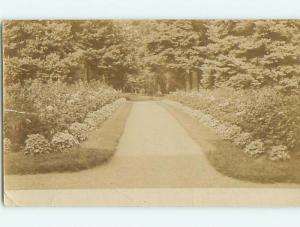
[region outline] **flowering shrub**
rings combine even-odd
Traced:
[[[32,135],[28,135],[28,139],[25,142],[25,154],[33,155],[50,153],[51,151],[51,147],[49,142],[43,135],[37,134],[30,134]]]
[[[86,132],[87,132],[89,127],[88,126],[88,125],[82,123],[74,122],[76,123],[72,123],[68,129],[68,132],[72,135],[79,141],[83,141],[87,139],[87,137]]]
[[[87,125],[89,129],[94,129],[95,128],[97,124],[94,120],[95,119],[90,118],[86,118],[83,123]]]
[[[51,141],[53,148],[54,149],[58,152],[62,152],[66,149],[72,148],[74,146],[79,144],[78,140],[72,135],[68,133],[64,132],[57,132],[53,137]]]
[[[245,147],[244,152],[250,155],[250,156],[257,157],[264,153],[265,152],[264,147],[264,145],[262,141],[260,140],[255,140],[250,143]]]
[[[5,91],[5,108],[8,109],[16,110],[17,112],[5,112],[4,125],[4,130],[5,136],[15,143],[22,145],[26,141],[27,135],[34,134],[43,134],[49,141],[56,132],[60,132],[68,129],[73,122],[82,123],[86,117],[87,114],[103,107],[108,104],[113,102],[121,97],[121,93],[97,81],[89,83],[81,82],[70,84],[58,81],[48,81],[46,84],[38,80],[31,81],[26,81],[24,85],[19,84],[15,84],[11,86],[6,86]],[[21,114],[20,112],[25,112]]]
[[[240,136],[241,132],[242,132],[241,128],[235,125],[229,125],[225,131],[224,134],[224,138],[230,140],[232,140]]]
[[[80,123],[76,122],[70,125],[71,126],[67,129],[69,133],[65,133],[59,132],[54,135],[51,142],[52,146],[58,151],[61,152],[65,149],[67,149],[79,144],[79,142],[84,140],[87,139],[86,134],[87,131],[93,129],[99,124],[101,123],[110,116],[113,112],[118,107],[124,102],[125,102],[125,99],[121,98],[123,99],[119,99],[112,103],[108,104],[96,111],[87,114],[87,117],[85,118],[83,123]]]
[[[210,115],[183,105],[177,102],[165,100],[167,103],[182,109],[189,114],[197,119],[203,124],[216,130],[216,133],[224,139],[232,141],[236,145],[244,148],[244,152],[253,157],[258,157],[261,155],[266,153],[265,151],[266,143],[259,139],[253,141],[253,137],[250,133],[242,131],[241,127],[235,125],[230,123],[222,123],[214,118]],[[282,145],[280,146],[273,146],[268,153],[268,157],[270,160],[287,159],[290,157],[286,151],[287,147]]]
[[[99,124],[100,124],[110,116],[115,110],[117,108],[123,103],[126,101],[125,98],[121,98],[112,103],[108,104],[96,111],[89,113],[84,121],[91,129],[95,127]]]
[[[168,98],[183,104],[191,108],[200,112],[197,117],[201,122],[205,121],[208,126],[215,128],[218,133],[222,135],[223,138],[232,140],[236,144],[242,146],[246,146],[250,141],[259,140],[265,145],[267,150],[272,150],[271,146],[286,146],[288,150],[296,150],[300,145],[300,93],[294,93],[287,96],[273,89],[265,88],[258,90],[238,90],[221,88],[212,90],[201,90],[198,92],[188,92],[178,91],[169,95]],[[229,126],[234,124],[234,129]]]
[[[251,142],[252,138],[250,133],[242,132],[241,128],[235,125],[228,123],[222,123],[219,121],[215,119],[210,115],[209,114],[205,114],[202,112],[198,110],[192,109],[177,102],[169,101],[165,100],[167,103],[182,109],[186,112],[192,116],[196,118],[203,124],[216,130],[216,133],[224,139],[233,141],[233,143],[239,146],[243,147],[245,146]]]
[[[48,134],[52,135],[56,132],[65,130],[71,123],[78,122],[82,122],[85,118],[87,114],[101,108],[105,105],[114,101],[120,97],[120,94],[115,90],[108,87],[104,87],[102,84],[95,82],[95,85],[84,83],[80,83],[72,85],[66,85],[56,82],[59,87],[58,91],[54,91],[51,85],[46,87],[56,94],[52,98],[51,96],[52,102],[51,107],[51,111],[49,111],[49,97],[47,98],[48,93],[41,97],[40,102],[35,102],[36,107],[40,110],[39,113],[39,119],[42,125],[48,125],[52,126],[48,130]]]
[[[64,132],[57,132],[53,128],[51,132],[55,135],[49,136],[52,143],[49,143],[47,138],[43,135],[39,134],[30,134],[25,142],[25,154],[40,154],[49,153],[53,151],[61,152],[66,149],[68,149],[79,144],[79,142],[86,140],[88,131],[94,129],[97,125],[101,123],[111,115],[120,105],[126,101],[124,98],[122,98],[105,105],[99,109],[90,113],[86,114],[86,117],[83,121],[83,123],[75,122],[67,126],[67,130],[64,130]],[[5,151],[12,151],[12,145],[9,138],[4,138]],[[53,111],[53,106],[47,106],[47,111]]]
[[[278,145],[280,146],[272,146],[271,151],[268,152],[269,158],[271,160],[285,160],[290,158],[289,153],[288,155],[287,147],[282,145]]]
[[[249,133],[244,132],[242,133],[233,140],[233,142],[235,145],[243,147],[250,143],[252,140],[251,134]]]
[[[235,125],[232,125],[228,123],[227,124],[223,124],[215,125],[214,126],[216,129],[217,133],[225,139],[228,140],[232,140],[240,136],[241,130],[241,128]]]

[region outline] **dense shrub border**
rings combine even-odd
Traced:
[[[229,140],[241,147],[245,152],[254,157],[265,156],[272,160],[285,159],[289,158],[288,150],[289,151],[299,147],[300,123],[300,119],[297,113],[300,113],[300,96],[296,94],[289,96],[285,96],[269,89],[246,91],[245,90],[237,91],[230,89],[218,89],[214,90],[202,90],[198,92],[175,92],[167,97],[182,104],[181,108],[198,119],[204,124],[215,129],[217,133],[225,139]]]
[[[112,115],[115,110],[126,101],[124,97],[117,100],[100,108],[99,110],[88,113],[83,123],[76,122],[70,125],[69,129],[62,132],[56,132],[53,136],[50,142],[43,135],[37,134],[32,134],[27,136],[28,138],[25,142],[25,147],[24,152],[28,155],[48,154],[50,153],[65,152],[69,150],[73,147],[79,145],[80,141],[83,141],[87,139],[87,133],[95,128],[105,121],[108,117]]]
[[[300,183],[300,153],[293,154],[293,158],[287,161],[277,161],[275,162],[267,159],[257,158],[253,158],[250,156],[243,153],[240,148],[229,141],[224,139],[217,134],[215,130],[200,123],[196,123],[199,121],[195,118],[190,116],[189,114],[175,106],[165,102],[161,102],[161,104],[166,110],[172,114],[185,129],[194,141],[198,143],[203,149],[204,154],[212,166],[219,172],[227,176],[242,180],[263,183],[277,183],[281,182],[292,183]]]
[[[84,82],[81,81],[71,84],[59,81],[50,81],[44,82],[40,80],[25,81],[24,84],[14,84],[5,87],[4,99],[5,103],[4,122],[4,136],[12,141],[12,150],[17,151],[22,149],[28,136],[32,134],[42,134],[46,139],[51,140],[55,133],[68,131],[71,124],[77,122],[82,124],[87,114],[100,109],[104,106],[122,97],[121,93],[98,81]]]
[[[12,151],[18,151],[23,150],[29,135],[36,134],[40,134],[50,141],[54,137],[60,140],[62,134],[54,135],[58,133],[65,133],[65,137],[69,137],[69,141],[71,142],[70,131],[76,135],[74,140],[84,140],[84,135],[77,131],[77,135],[74,130],[79,130],[78,126],[71,124],[82,123],[87,118],[87,114],[96,111],[122,97],[121,93],[98,81],[84,82],[81,81],[71,84],[59,81],[50,81],[44,82],[40,80],[25,81],[24,84],[16,84],[5,87],[5,94],[4,98],[5,102],[4,127],[4,136],[11,141]]]
[[[4,174],[32,174],[54,172],[71,172],[91,168],[101,164],[109,160],[113,155],[118,144],[118,141],[122,134],[131,108],[131,103],[128,102],[123,105],[107,120],[102,124],[100,128],[89,133],[90,136],[86,143],[94,137],[98,139],[92,142],[97,148],[86,146],[84,141],[80,146],[71,148],[70,152],[54,153],[50,153],[46,155],[36,155],[32,156],[26,155],[22,152],[15,152],[5,153],[4,158]],[[102,141],[105,141],[105,146],[103,146]]]

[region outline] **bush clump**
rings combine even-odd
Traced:
[[[52,151],[51,146],[49,142],[43,135],[37,134],[30,134],[32,135],[28,135],[28,137],[26,141],[25,142],[25,147],[24,152],[26,155],[30,155],[45,154],[49,153]]]
[[[98,110],[95,111],[88,114],[87,115],[85,121],[84,119],[84,123],[88,125],[90,129],[96,128],[95,127],[99,124],[100,124],[106,120],[120,105],[126,101],[124,98],[121,98],[112,103],[106,105]]]
[[[89,128],[90,129],[94,129],[95,128],[97,124],[94,119],[90,118],[86,118],[83,123],[87,125]]]
[[[84,141],[88,138],[87,137],[86,132],[87,132],[89,128],[87,124],[82,123],[74,122],[76,123],[72,123],[68,129],[68,132],[76,138],[79,142]]]
[[[223,124],[215,125],[215,126],[217,133],[225,139],[228,140],[232,140],[239,136],[241,132],[241,128],[235,125],[230,124],[226,123],[228,124]]]
[[[265,151],[263,142],[260,140],[256,140],[251,142],[245,147],[244,152],[246,153],[253,157],[258,157],[264,153]]]
[[[252,138],[250,133],[243,132],[233,140],[233,143],[238,146],[243,147],[244,147],[252,141]]]
[[[79,145],[79,143],[77,139],[72,135],[66,132],[57,132],[53,137],[51,141],[52,146],[55,151],[58,152],[63,152],[63,151],[71,148],[74,146]]]
[[[272,160],[286,160],[290,158],[290,155],[288,154],[287,147],[283,145],[278,145],[280,146],[272,146],[270,151],[268,153],[269,159]]]

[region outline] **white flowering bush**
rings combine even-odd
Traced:
[[[235,137],[233,141],[233,142],[235,145],[243,147],[250,143],[252,140],[251,134],[250,133],[242,132],[242,133]]]
[[[225,132],[227,129],[227,125],[223,124],[218,124],[220,125],[217,125],[215,129],[216,129],[217,134],[223,137],[224,137],[225,133]]]
[[[72,135],[66,132],[57,132],[53,137],[51,141],[52,146],[55,151],[58,152],[63,152],[63,151],[71,148],[74,146],[79,145],[79,141]]]
[[[37,134],[43,135],[48,141],[54,139],[55,143],[59,144],[58,138],[56,133],[65,131],[74,136],[76,140],[81,141],[85,140],[87,135],[85,131],[94,129],[99,124],[109,117],[113,112],[126,99],[121,99],[121,93],[105,85],[98,81],[94,81],[90,83],[82,82],[78,82],[73,84],[69,84],[59,81],[48,81],[46,84],[38,80],[26,81],[26,85],[19,85],[9,89],[9,96],[14,100],[6,102],[6,108],[10,109],[14,109],[27,113],[25,114],[14,114],[10,113],[5,115],[5,136],[10,139],[16,135],[20,135],[15,139],[10,141],[14,142],[13,147],[22,147],[28,135]],[[36,153],[44,153],[40,151]]]
[[[86,118],[84,119],[82,123],[78,122],[74,122],[69,124],[65,122],[67,129],[62,132],[58,132],[54,129],[51,130],[50,136],[46,133],[50,137],[51,143],[49,143],[48,139],[43,135],[39,134],[35,134],[29,135],[27,140],[25,142],[25,154],[43,154],[53,152],[61,152],[79,144],[81,142],[87,139],[87,133],[101,123],[107,119],[119,106],[126,101],[124,98],[118,99],[110,103],[112,101],[108,98],[104,98],[102,105],[99,109],[86,114]],[[5,138],[5,142],[6,146],[5,151],[10,151],[12,146],[10,140],[7,138]],[[47,111],[55,111],[55,108],[52,106],[46,106]],[[91,95],[87,98],[92,99],[94,98]],[[105,97],[105,94],[101,94],[101,95]],[[56,120],[59,121],[59,119]]]
[[[108,118],[120,105],[126,101],[124,98],[121,98],[112,103],[108,104],[96,111],[89,113],[84,121],[91,129],[96,127],[99,123],[100,124]]]
[[[120,93],[108,87],[104,86],[98,82],[95,82],[95,85],[80,83],[70,86],[62,86],[62,90],[58,90],[54,97],[54,102],[51,106],[52,111],[48,111],[50,107],[47,105],[45,109],[42,104],[41,109],[39,116],[40,120],[43,125],[49,125],[54,129],[50,134],[58,131],[62,131],[66,129],[71,124],[75,122],[82,122],[86,118],[88,114],[97,110],[105,106],[105,105],[113,102],[120,97]]]
[[[239,137],[242,131],[241,128],[235,125],[233,125],[229,124],[226,128],[222,135],[223,138],[229,140],[233,140],[238,137]]]
[[[51,152],[51,146],[49,142],[43,135],[37,134],[30,134],[32,135],[28,135],[28,137],[25,142],[25,146],[24,153],[28,155],[46,154]]]
[[[82,123],[74,122],[76,123],[72,123],[68,129],[68,132],[72,135],[79,141],[85,141],[87,139],[87,135],[86,134],[89,128],[88,125]]]
[[[213,128],[217,128],[219,124],[220,125],[221,123],[217,120],[215,119],[211,116],[207,114],[200,115],[201,117],[201,122],[205,122],[205,125],[209,126]]]
[[[210,114],[205,114],[198,110],[194,110],[177,102],[172,101],[168,100],[164,100],[164,102],[177,107],[183,110],[200,121],[203,124],[214,129],[218,135],[224,139],[232,141],[236,145],[241,147],[245,147],[244,151],[248,154],[253,157],[257,157],[261,154],[265,152],[264,147],[264,143],[260,140],[253,141],[253,139],[250,133],[242,132],[242,129],[238,126],[228,123],[223,123],[213,118]]]
[[[266,150],[270,150],[272,160],[277,158],[276,153],[280,159],[286,159],[288,153],[283,151],[282,147],[279,149],[280,146],[285,146],[290,151],[296,151],[300,144],[300,119],[299,115],[300,99],[299,93],[287,96],[277,92],[273,89],[265,88],[258,90],[236,90],[228,88],[220,88],[215,90],[203,89],[191,92],[177,91],[168,95],[167,99],[174,100],[185,107],[180,107],[195,117],[202,123],[207,126],[214,128],[219,135],[226,139],[243,148],[247,146],[253,141],[259,140],[264,146]],[[249,153],[255,153],[250,147]],[[272,146],[277,147],[272,153]],[[258,145],[257,153],[261,152]]]
[[[86,118],[83,123],[87,125],[89,128],[90,129],[94,129],[96,127],[97,123],[94,119],[90,118]]]
[[[87,132],[94,129],[101,123],[111,115],[120,105],[126,101],[124,98],[122,98],[115,101],[104,106],[98,110],[87,114],[85,119],[84,119],[83,123],[76,122],[71,124],[68,129],[68,132],[59,132],[54,135],[51,142],[53,148],[57,150],[58,152],[62,152],[63,150],[68,149],[79,144],[79,142],[83,141],[87,139]]]
[[[93,81],[89,83],[84,82],[80,82],[69,84],[59,81],[48,81],[44,83],[39,80],[28,80],[24,85],[18,84],[7,89],[7,97],[11,98],[6,100],[6,108],[25,112],[30,114],[15,114],[11,113],[5,114],[5,136],[14,142],[14,147],[17,144],[21,146],[24,144],[27,135],[38,133],[44,135],[47,139],[51,140],[52,136],[57,132],[61,132],[68,129],[73,122],[82,123],[86,117],[87,114],[100,109],[106,105],[112,103],[121,97],[121,93],[105,85],[98,81]],[[13,140],[15,134],[20,135]]]
[[[11,139],[5,138],[3,140],[3,144],[4,152],[6,153],[10,153],[12,150],[12,144],[10,140]]]
[[[264,145],[262,141],[260,140],[255,140],[250,143],[244,148],[244,152],[251,156],[256,157],[258,157],[264,153],[265,153]]]
[[[268,156],[270,160],[286,160],[290,158],[290,155],[288,154],[287,147],[283,145],[278,145],[280,146],[272,146],[270,151],[268,152]]]
[[[95,112],[88,113],[86,116],[86,118],[90,118],[94,120],[97,120],[98,116],[97,111],[93,111]],[[103,108],[105,108],[104,106]]]

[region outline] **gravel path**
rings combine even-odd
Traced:
[[[93,188],[170,188],[174,187],[181,188],[216,187],[272,187],[272,185],[267,185],[241,181],[224,176],[215,170],[208,162],[203,151],[199,145],[191,139],[185,130],[169,112],[155,101],[134,102],[131,112],[127,121],[124,133],[120,140],[116,154],[109,162],[101,166],[91,169],[73,173],[55,173],[19,176],[13,175],[4,177],[11,189],[64,189],[68,188],[72,189]]]

